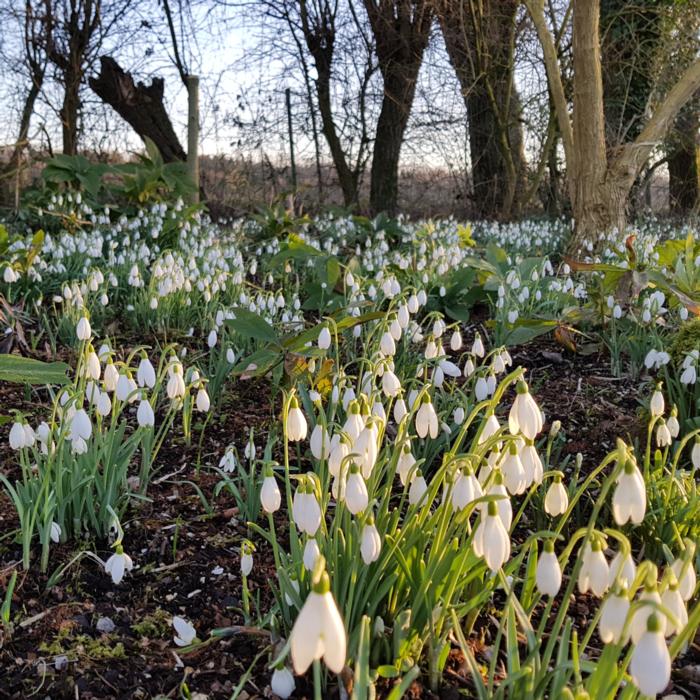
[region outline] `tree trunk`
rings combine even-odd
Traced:
[[[81,78],[80,74],[72,70],[68,70],[65,74],[65,83],[63,103],[59,112],[62,124],[63,153],[67,155],[74,155],[77,153],[78,131],[78,123],[80,104],[80,97],[79,93],[80,89]]]
[[[377,124],[371,171],[370,194],[370,207],[374,215],[383,211],[390,215],[396,215],[398,202],[398,180],[400,153],[415,91],[416,81],[420,63],[414,66],[402,67],[387,73],[384,78],[384,96]]]
[[[692,104],[681,112],[676,122],[674,143],[671,151],[668,156],[669,182],[669,204],[672,211],[685,214],[697,208],[700,204],[700,112],[697,104]]]
[[[511,0],[495,3],[490,0],[479,5],[463,0],[442,0],[438,5],[438,17],[450,61],[458,78],[468,115],[473,198],[476,214],[481,217],[509,218],[517,206],[516,195],[524,163],[523,139],[520,124],[520,103],[513,80],[511,42],[518,3]]]
[[[131,75],[123,71],[113,58],[105,56],[100,58],[101,68],[98,77],[89,79],[90,87],[102,100],[113,107],[121,117],[127,121],[141,138],[148,137],[154,142],[165,162],[186,161],[186,154],[175,133],[171,122],[163,103],[164,81],[160,78],[153,78],[151,84],[135,83]]]
[[[200,178],[199,155],[199,77],[194,75],[188,75],[187,80],[188,106],[188,137],[187,170],[194,187],[192,198],[193,203],[198,203],[200,198]]]

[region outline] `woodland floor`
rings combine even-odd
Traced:
[[[240,539],[247,535],[245,523],[238,520],[231,498],[224,489],[215,499],[213,490],[220,477],[212,471],[228,443],[235,443],[241,455],[251,426],[264,433],[276,410],[269,404],[270,388],[263,380],[232,382],[204,432],[200,473],[196,473],[198,447],[173,439],[159,456],[159,469],[147,501],[130,508],[125,540],[137,566],[120,586],[114,586],[95,561],[86,558],[69,568],[55,585],[47,589],[48,575],[39,575],[37,566],[26,572],[21,569],[21,549],[12,536],[18,524],[6,494],[0,491],[0,587],[4,588],[14,567],[19,569],[11,616],[19,621],[11,635],[0,639],[0,698],[127,698],[180,697],[183,680],[191,693],[214,699],[229,698],[240,688],[239,698],[271,697],[269,682],[270,638],[265,632],[243,625],[239,560]],[[614,447],[617,435],[634,440],[642,434],[636,381],[613,378],[607,358],[597,354],[575,355],[546,340],[539,339],[512,352],[515,365],[527,366],[531,390],[546,412],[547,425],[559,418],[568,436],[562,456],[582,452],[589,469]],[[178,613],[194,623],[203,639],[211,629],[238,626],[235,634],[218,639],[186,656],[175,648],[170,618]],[[462,653],[454,649],[448,661],[442,692],[436,696],[416,680],[409,694],[415,698],[457,698],[472,687]],[[255,565],[250,579],[251,593],[264,611],[270,607],[268,580],[275,576],[271,550],[256,537]],[[0,406],[21,408],[39,417],[48,397],[6,385],[0,387]],[[674,675],[676,690],[690,697],[700,697],[696,642]],[[80,546],[65,545],[51,549],[49,575],[84,549],[90,549],[104,559],[109,555],[108,543],[92,542]],[[472,638],[476,655],[485,661],[494,623],[488,614],[478,620]],[[4,427],[0,436],[0,470],[12,479],[16,471]],[[585,596],[574,607],[582,622],[590,615]],[[298,678],[295,697],[310,697],[311,687]],[[284,537],[284,516],[278,519],[278,534]],[[107,619],[113,623],[112,631],[98,631],[105,628]],[[208,503],[211,514],[207,514],[201,495]]]

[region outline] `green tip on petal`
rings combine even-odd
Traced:
[[[498,514],[498,510],[497,505],[495,501],[489,501],[488,503],[487,512],[489,516],[497,516]]]
[[[322,595],[327,594],[330,590],[330,580],[328,575],[326,571],[324,570],[319,577],[318,580],[313,583],[312,588],[313,592]]]
[[[548,553],[553,553],[554,551],[554,545],[553,541],[549,540],[546,540],[544,544],[544,551]]]
[[[529,389],[527,384],[523,379],[519,380],[516,386],[516,392],[519,394],[523,394],[528,393]]]
[[[661,626],[658,616],[653,612],[647,619],[647,631],[654,633],[660,632]]]

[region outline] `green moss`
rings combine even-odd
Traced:
[[[700,349],[700,318],[692,318],[681,325],[679,329],[674,336],[669,349],[674,366],[678,366],[683,360],[686,354],[693,350]]]
[[[141,636],[147,638],[157,638],[169,636],[171,631],[172,615],[161,608],[157,608],[152,614],[146,616],[139,622],[132,625],[132,629]]]
[[[66,656],[70,658],[86,657],[92,660],[125,659],[126,653],[123,645],[120,641],[113,645],[109,636],[104,635],[98,638],[93,638],[84,634],[72,636],[70,627],[63,627],[51,643],[43,642],[39,645],[39,650],[50,656]]]

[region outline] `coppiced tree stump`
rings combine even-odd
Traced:
[[[165,162],[186,161],[186,154],[175,133],[171,121],[163,103],[164,89],[164,80],[160,78],[153,78],[150,85],[140,82],[136,83],[131,75],[123,70],[114,59],[108,56],[100,57],[101,66],[99,76],[89,78],[89,86],[103,101],[111,106],[136,132],[143,140],[146,136],[154,142]]]

